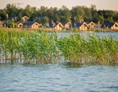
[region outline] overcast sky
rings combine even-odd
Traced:
[[[58,7],[59,8],[63,5],[67,6],[70,10],[73,6],[79,5],[83,5],[89,7],[92,5],[90,4],[95,4],[97,8],[97,9],[101,9],[104,10],[102,9],[107,10],[117,10],[118,12],[118,0],[0,0],[0,9],[7,7],[6,6],[6,4],[11,3],[9,4],[18,3],[22,3],[21,7],[24,7],[28,4],[32,6],[34,6],[38,8],[41,6],[54,7]]]

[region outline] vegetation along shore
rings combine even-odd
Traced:
[[[35,32],[31,33],[33,32],[14,31],[0,30],[0,63],[13,63],[17,62],[25,64],[28,63],[32,64],[43,63],[43,64],[48,63],[55,63],[63,61],[75,63],[86,64],[91,64],[110,65],[117,65],[118,63],[118,39],[111,36],[105,37],[100,38],[99,36],[95,35],[94,34],[87,37],[88,38],[83,37],[78,31],[76,34],[71,34],[67,36],[59,39],[55,31],[50,34],[45,31]]]

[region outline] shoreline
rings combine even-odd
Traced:
[[[41,31],[54,32],[91,32],[89,33],[96,32],[118,32],[118,30],[105,29],[101,29],[87,30],[81,30],[77,29],[69,30],[58,30],[51,28],[40,28],[36,29],[26,28],[0,28],[0,30],[5,30],[12,31],[16,31],[20,32],[18,31],[25,32],[34,32]]]

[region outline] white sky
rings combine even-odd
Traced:
[[[40,8],[40,6],[54,7],[58,7],[59,8],[63,5],[67,6],[70,10],[73,6],[79,5],[83,5],[89,7],[92,5],[90,4],[95,4],[97,8],[97,9],[101,9],[104,10],[102,9],[107,10],[117,10],[118,12],[118,0],[0,0],[0,9],[5,8],[8,3],[12,4],[15,3],[22,3],[21,7],[24,7],[28,4],[32,6],[34,6],[38,8]]]

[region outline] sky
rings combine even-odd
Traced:
[[[40,6],[52,7],[56,7],[61,8],[62,5],[64,5],[68,8],[70,9],[74,6],[78,6],[77,5],[90,7],[92,3],[93,4],[96,5],[97,9],[100,10],[117,10],[118,12],[118,0],[0,0],[0,9],[2,9],[6,7],[6,5],[10,3],[10,4],[17,3],[21,3],[20,6],[20,7],[24,8],[25,6],[29,4],[29,5],[34,6],[38,8],[40,8]]]

